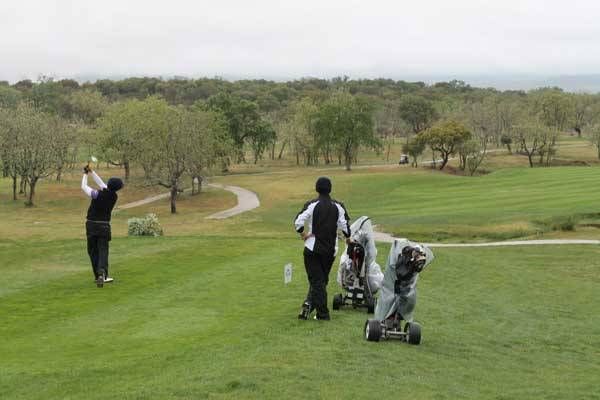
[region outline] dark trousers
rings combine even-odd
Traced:
[[[110,224],[87,221],[86,224],[87,248],[88,254],[90,258],[95,279],[97,279],[100,274],[104,274],[104,276],[108,276],[109,241],[111,240],[111,235]]]
[[[334,255],[324,255],[316,253],[304,247],[304,262],[309,282],[309,288],[306,300],[317,312],[317,316],[326,316],[330,314],[327,306],[327,287],[329,276],[335,257]]]

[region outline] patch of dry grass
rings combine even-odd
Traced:
[[[81,191],[79,178],[68,174],[62,182],[42,181],[39,185],[34,207],[25,207],[22,199],[13,202],[10,182],[6,179],[0,180],[0,240],[21,240],[25,239],[46,240],[64,238],[84,238],[85,233],[84,224],[89,201]],[[172,233],[185,234],[204,231],[211,223],[205,216],[234,206],[237,202],[234,195],[226,191],[211,189],[206,190],[196,196],[182,195],[178,202],[178,214],[173,217],[170,213],[169,199],[165,199],[157,202],[128,210],[113,213],[113,235],[122,236],[127,234],[127,219],[136,216],[144,215],[151,212],[157,213],[166,229]],[[135,201],[163,192],[160,188],[139,186],[135,184],[126,185],[119,193],[119,204]]]

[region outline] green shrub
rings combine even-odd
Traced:
[[[553,230],[558,231],[575,231],[576,226],[577,222],[576,221],[573,217],[569,216],[569,217],[555,221],[554,225],[553,226]]]
[[[542,232],[555,231],[575,231],[577,226],[579,222],[579,218],[576,216],[557,216],[546,220],[536,221],[535,222],[540,228]]]
[[[141,218],[134,218],[128,219],[128,236],[163,236],[163,230],[158,220],[157,215],[152,213],[145,216]]]

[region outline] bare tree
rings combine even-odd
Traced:
[[[233,145],[227,131],[227,121],[219,114],[211,111],[195,110],[188,116],[191,129],[189,133],[192,137],[185,157],[186,163],[186,169],[192,180],[192,195],[196,194],[195,190],[196,182],[198,182],[198,193],[201,189],[201,184],[205,175],[210,173],[212,169],[218,167],[233,151]]]
[[[537,154],[544,154],[548,147],[552,136],[551,130],[538,121],[534,121],[521,125],[515,127],[513,135],[515,141],[521,150],[528,158],[530,166],[533,168],[533,157]]]
[[[63,171],[73,156],[72,151],[77,149],[77,136],[75,133],[75,127],[67,124],[61,119],[56,117],[48,118],[48,128],[54,132],[54,139],[50,144],[50,150],[55,157],[56,163],[56,180],[61,181]]]
[[[588,130],[588,137],[592,144],[595,146],[598,158],[599,160],[600,158],[600,124],[596,122],[596,124],[591,125]]]
[[[19,161],[22,148],[20,144],[20,138],[15,125],[16,110],[0,109],[0,159],[2,163],[2,172],[3,176],[8,177],[12,180],[13,200],[17,200],[17,180],[22,174]]]
[[[36,186],[40,179],[47,177],[56,172],[59,158],[58,150],[65,143],[63,139],[65,126],[58,118],[39,111],[30,104],[24,103],[17,106],[14,118],[14,127],[19,137],[19,146],[17,163],[18,169],[27,180],[29,187],[29,191],[26,206],[33,206]]]

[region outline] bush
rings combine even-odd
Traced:
[[[535,221],[536,224],[542,228],[542,232],[555,231],[575,231],[579,222],[579,216],[556,216],[547,220]]]
[[[558,231],[575,231],[577,222],[572,216],[569,217],[555,220],[553,226],[553,230]]]
[[[154,236],[154,237],[163,235],[163,230],[159,222],[156,214],[149,214],[144,217],[140,218],[134,218],[128,219],[128,235],[131,236]]]

